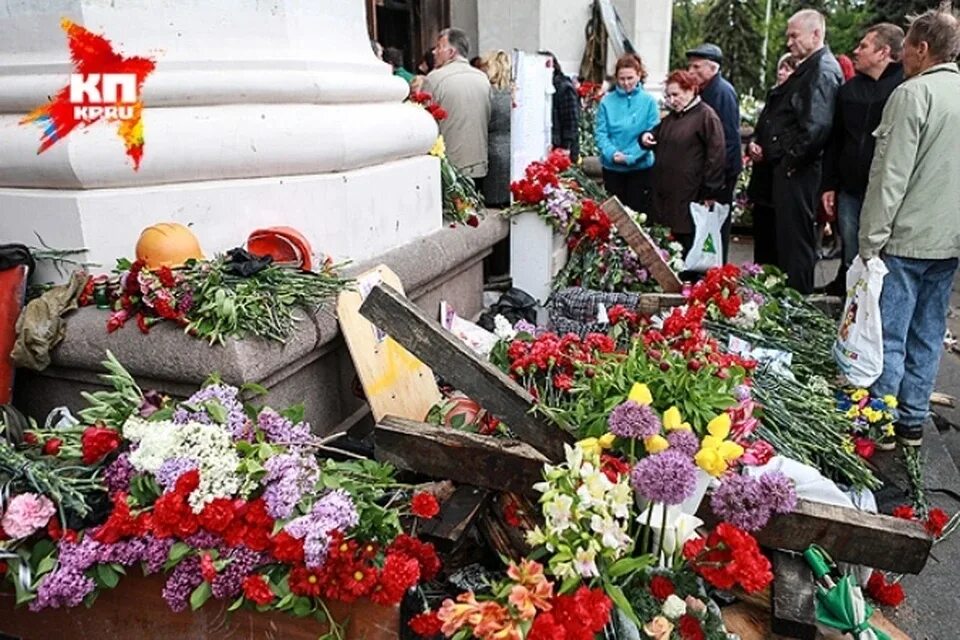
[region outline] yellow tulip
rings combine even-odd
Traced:
[[[612,445],[616,436],[611,433],[607,433],[599,438],[595,437],[586,438],[578,441],[577,445],[587,456],[599,456],[605,449],[609,449]]]
[[[723,458],[725,462],[732,462],[740,458],[744,454],[744,450],[742,446],[732,441],[723,441],[717,449],[718,454]]]
[[[703,470],[714,477],[718,477],[724,473],[727,469],[727,464],[719,453],[717,449],[709,448],[702,448],[695,456],[695,463]]]
[[[732,424],[730,416],[726,413],[723,413],[713,419],[707,424],[707,429],[710,434],[721,440],[726,439],[729,435]]]
[[[667,431],[678,430],[691,430],[691,427],[689,423],[683,421],[678,408],[674,406],[671,407],[664,413],[662,422],[664,427]]]
[[[608,432],[599,438],[598,442],[602,450],[611,448],[615,440],[616,436],[612,433]]]
[[[707,449],[719,449],[723,441],[723,440],[712,435],[707,435],[703,437],[701,443],[701,447]]]
[[[661,452],[669,447],[669,443],[663,436],[655,435],[644,440],[644,445],[648,453],[653,454]]]
[[[651,393],[647,385],[642,383],[634,383],[628,395],[628,400],[632,401],[640,405],[651,405],[653,401]]]

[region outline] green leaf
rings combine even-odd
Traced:
[[[310,615],[313,611],[313,603],[309,598],[301,597],[297,597],[294,602],[292,613],[298,617],[305,617]]]
[[[240,388],[241,393],[259,396],[268,394],[269,390],[265,387],[255,382],[249,382],[242,385]]]
[[[613,578],[619,577],[650,566],[652,562],[652,558],[648,555],[637,557],[628,557],[620,559],[611,566],[608,571],[608,575]]]
[[[228,418],[226,409],[223,406],[218,400],[213,399],[205,402],[204,407],[209,416],[216,422],[220,424],[226,424]]]
[[[186,543],[177,541],[171,548],[168,555],[168,561],[176,564],[192,551],[192,547]]]
[[[119,581],[119,574],[113,570],[111,566],[106,564],[100,564],[96,566],[96,573],[97,581],[107,588],[115,588]]]
[[[56,565],[56,559],[52,555],[48,555],[42,559],[39,563],[35,572],[36,577],[39,577],[51,571]]]
[[[580,582],[580,578],[577,576],[568,576],[562,583],[559,592],[561,594],[566,594],[571,592]]]
[[[203,606],[207,600],[211,597],[212,593],[210,584],[204,580],[191,594],[190,599],[191,610],[196,610]]]
[[[297,404],[286,409],[280,412],[280,415],[294,423],[299,423],[304,420],[305,412],[305,408],[303,404]]]
[[[228,612],[237,610],[242,606],[244,601],[244,597],[240,596],[237,600],[233,602],[227,610]]]
[[[604,580],[603,585],[604,590],[614,603],[627,617],[631,621],[639,627],[643,625],[634,611],[632,606],[628,600],[620,587]]]

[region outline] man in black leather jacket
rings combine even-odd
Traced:
[[[778,266],[788,275],[788,284],[804,294],[813,292],[816,242],[815,224],[821,177],[821,158],[831,130],[837,93],[842,81],[842,74],[838,63],[824,42],[826,28],[824,17],[815,10],[802,10],[793,15],[788,22],[786,34],[788,49],[801,63],[789,79],[770,93],[769,116],[762,138],[749,147],[754,162],[770,163],[773,173],[773,194],[777,243]]]

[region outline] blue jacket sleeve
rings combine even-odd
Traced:
[[[608,164],[613,163],[613,155],[618,150],[610,138],[608,130],[608,117],[607,106],[605,102],[601,101],[597,113],[595,128],[595,137],[597,146],[602,160]]]
[[[660,121],[659,113],[655,99],[647,93],[647,98],[645,106],[645,111],[642,123],[641,133],[651,131],[659,125]],[[653,151],[640,145],[639,134],[628,148],[624,150],[628,163],[633,164],[641,160],[648,154],[652,157]]]

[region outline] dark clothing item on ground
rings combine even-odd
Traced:
[[[824,154],[822,189],[847,193],[861,200],[866,190],[875,144],[873,133],[879,125],[885,104],[893,91],[904,79],[901,63],[890,63],[877,81],[864,74],[858,74],[839,88],[833,125],[828,144]]]
[[[604,168],[602,172],[604,187],[609,194],[617,196],[621,202],[638,212],[652,215],[652,191],[651,187],[653,168],[626,172],[620,171],[612,171]]]
[[[723,126],[725,142],[725,162],[724,169],[726,181],[735,183],[737,177],[742,170],[742,153],[740,133],[740,113],[737,93],[730,83],[718,72],[703,88],[700,95],[703,101],[713,109]]]
[[[488,151],[487,174],[482,181],[482,191],[478,182],[478,188],[484,196],[485,204],[490,207],[507,207],[510,202],[510,160],[512,92],[508,89],[502,90],[492,89],[490,95],[491,110],[488,131]]]
[[[701,202],[707,199],[720,200],[724,195],[724,136],[723,127],[716,113],[701,100],[697,99],[683,111],[670,112],[654,130],[656,160],[653,170],[654,189],[652,221],[669,227],[674,234],[693,234],[694,227],[689,208],[692,202]]]
[[[555,73],[553,77],[554,93],[552,99],[552,146],[570,151],[570,156],[573,162],[577,162],[580,156],[579,139],[580,100],[571,80],[565,75]]]

